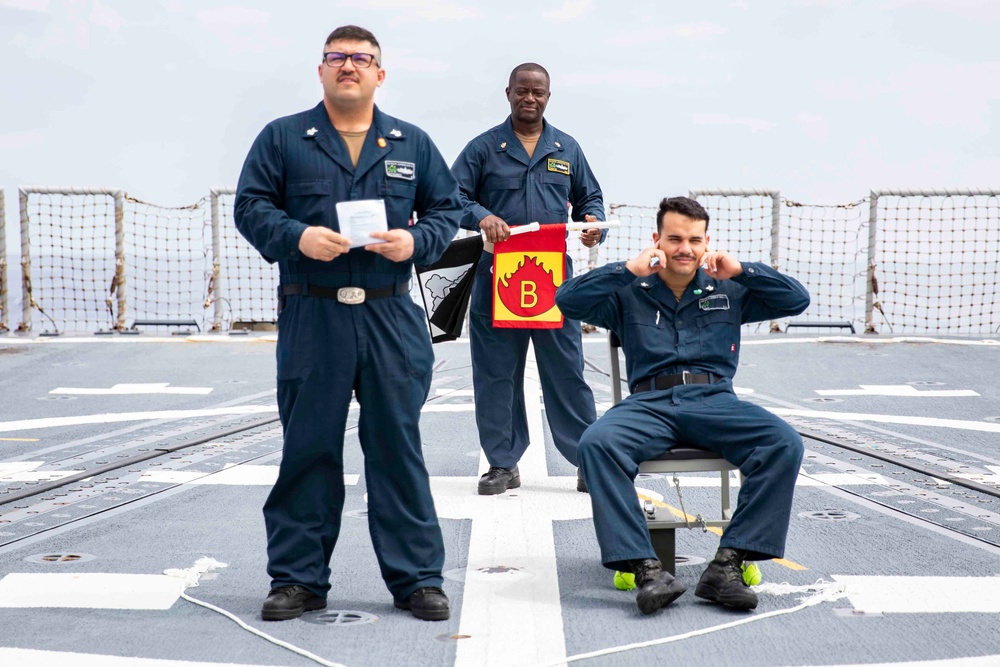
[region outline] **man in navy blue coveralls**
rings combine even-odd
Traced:
[[[461,227],[484,233],[489,245],[509,239],[509,225],[566,223],[568,204],[572,206],[572,219],[579,222],[604,220],[603,194],[577,141],[542,119],[550,94],[550,76],[542,66],[528,62],[513,69],[506,93],[512,112],[504,122],[470,141],[452,166],[464,208]],[[521,484],[517,464],[530,443],[524,403],[523,380],[529,340],[533,345],[538,365],[546,415],[555,446],[568,461],[577,466],[577,444],[580,436],[596,418],[593,394],[583,377],[583,357],[580,323],[567,316],[561,329],[493,329],[492,324],[492,246],[488,245],[477,267],[470,304],[470,336],[476,415],[480,443],[491,468],[479,480],[478,493],[484,495],[500,494]],[[603,240],[605,233],[596,228],[582,231],[580,241],[590,248]],[[572,262],[567,255],[566,277],[572,277]],[[587,490],[579,479],[578,490]]]
[[[374,91],[384,80],[379,43],[366,29],[344,25],[329,35],[318,71],[325,97],[314,109],[270,122],[255,140],[240,175],[234,214],[239,230],[269,262],[279,261],[281,287],[277,353],[277,400],[284,433],[283,455],[277,480],[264,506],[271,590],[261,610],[264,620],[286,620],[325,606],[331,572],[329,564],[338,536],[345,497],[343,455],[345,429],[352,393],[360,404],[359,437],[364,456],[370,533],[382,575],[397,607],[429,621],[449,618],[449,602],[441,589],[444,546],[421,449],[418,422],[431,380],[433,353],[424,315],[408,294],[413,263],[430,264],[438,258],[457,232],[460,209],[456,183],[438,150],[423,130],[382,113],[374,104]],[[383,200],[389,230],[370,234],[384,242],[353,248],[341,231],[335,204],[355,200]]]
[[[797,315],[809,307],[809,295],[800,283],[759,262],[741,262],[725,252],[708,250],[708,214],[700,204],[683,196],[661,201],[653,246],[629,261],[609,264],[563,284],[557,292],[557,305],[567,315],[614,331],[622,341],[631,395],[613,407],[583,434],[579,447],[580,469],[591,493],[595,528],[605,568],[636,573],[638,607],[647,615],[668,604],[685,592],[685,586],[660,567],[633,486],[640,462],[654,458],[676,444],[693,444],[713,451],[739,467],[745,477],[732,520],[723,533],[718,552],[701,577],[695,595],[737,609],[756,609],[757,595],[742,581],[742,562],[783,557],[793,493],[803,451],[802,439],[788,424],[760,406],[737,399],[732,384],[739,358],[741,324]]]

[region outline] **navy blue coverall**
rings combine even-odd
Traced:
[[[713,279],[700,268],[679,301],[657,274],[639,279],[620,262],[607,265],[565,283],[557,290],[556,303],[565,314],[614,331],[622,341],[631,395],[611,408],[584,433],[579,446],[580,468],[591,494],[595,527],[604,565],[611,569],[625,569],[624,561],[656,558],[633,483],[640,464],[679,444],[696,445],[715,452],[739,467],[745,478],[738,495],[738,505],[721,539],[720,546],[748,551],[748,561],[783,557],[793,493],[803,451],[802,439],[790,425],[760,406],[737,399],[732,384],[739,360],[740,324],[796,315],[807,309],[810,299],[803,285],[762,263],[742,262],[743,273],[729,280]],[[636,387],[660,375],[686,371],[699,374],[711,373],[719,378],[715,383],[679,385],[671,389],[636,392]]]
[[[566,459],[577,466],[577,445],[580,435],[596,418],[593,394],[583,377],[583,356],[580,323],[567,316],[561,329],[493,329],[492,324],[492,282],[493,254],[484,250],[474,281],[470,306],[470,338],[476,414],[481,446],[491,466],[510,468],[518,462],[529,444],[523,389],[523,379],[529,340],[533,344],[538,364],[546,415],[555,445]],[[511,118],[470,141],[452,166],[464,208],[461,227],[479,232],[479,222],[492,213],[512,226],[536,222],[543,224],[567,223],[567,204],[572,206],[572,220],[582,222],[587,214],[604,221],[604,204],[600,187],[576,141],[544,120],[542,133],[530,159],[513,129]],[[567,256],[566,277],[572,277],[572,260]]]
[[[359,435],[365,461],[370,534],[385,584],[396,599],[406,599],[416,588],[441,585],[444,548],[422,452],[418,424],[431,379],[433,353],[424,315],[407,293],[413,263],[430,264],[438,258],[457,232],[460,212],[456,183],[438,150],[423,130],[382,113],[377,106],[356,167],[321,102],[314,109],[270,122],[255,140],[240,175],[234,215],[239,230],[269,262],[279,261],[281,284],[302,283],[303,295],[285,295],[278,319],[277,400],[285,438],[278,478],[264,506],[268,546],[268,569],[273,588],[298,584],[325,598],[330,588],[330,559],[339,534],[344,498],[343,442],[352,392],[360,405]],[[410,261],[395,262],[359,247],[326,263],[303,256],[298,249],[299,239],[308,225],[322,225],[340,231],[335,204],[343,200],[384,199],[389,228],[410,229],[415,249]],[[392,295],[355,305],[309,295],[309,287],[393,288]],[[419,222],[409,227],[414,210]]]

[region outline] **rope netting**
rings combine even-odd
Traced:
[[[213,191],[216,209],[215,223],[219,243],[217,259],[219,269],[215,286],[215,294],[224,307],[225,315],[221,316],[222,311],[216,311],[216,328],[222,328],[222,318],[232,323],[264,323],[277,321],[277,288],[279,281],[277,264],[269,264],[261,256],[237,230],[233,215],[235,191],[222,189]]]
[[[767,262],[803,282],[813,298],[808,310],[792,322],[807,324],[867,323],[870,330],[892,333],[994,334],[1000,331],[1000,195],[994,191],[873,191],[871,199],[836,205],[814,205],[779,199],[776,190],[704,190],[691,192],[710,212],[710,248],[726,250],[742,260]],[[203,329],[227,329],[239,324],[275,322],[278,267],[267,263],[237,231],[233,217],[234,190],[218,189],[189,207],[167,207],[144,202],[110,189],[22,188],[21,201],[22,331],[32,330],[32,319],[49,331],[119,331],[137,321],[196,322]],[[594,252],[582,246],[572,232],[568,248],[578,275],[594,267],[635,257],[652,243],[657,207],[612,203],[607,216],[621,223]],[[7,326],[9,286],[5,279],[5,229],[0,218],[0,332]],[[766,325],[751,325],[749,331],[766,330]]]
[[[780,269],[800,281],[809,291],[811,299],[810,307],[798,318],[816,323],[849,322],[859,325],[856,330],[864,330],[867,253],[868,249],[868,200],[839,205],[813,205],[784,200],[781,225]]]
[[[997,286],[1000,273],[1000,197],[996,194],[948,194],[936,195],[877,193],[877,239],[872,263],[876,286],[874,322],[877,328],[895,333],[996,333],[1000,327],[1000,291]]]
[[[203,331],[212,313],[208,309],[208,286],[212,271],[212,239],[211,218],[207,196],[190,206],[166,207],[142,201],[126,195],[124,217],[124,242],[125,286],[128,324],[146,321],[140,328],[145,329],[150,321],[171,322],[196,322]]]
[[[22,283],[24,288],[24,317],[20,329],[31,330],[31,310],[43,313],[45,326],[51,331],[78,331],[109,330],[120,328],[117,288],[121,263],[116,244],[116,193],[112,191],[67,191],[62,193],[21,190]]]

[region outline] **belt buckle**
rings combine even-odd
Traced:
[[[685,385],[690,384],[689,379],[693,374],[687,370],[683,370],[681,373],[682,377],[682,384]]]
[[[358,287],[344,287],[337,290],[337,298],[338,302],[350,305],[355,305],[363,303],[365,300],[365,289]]]

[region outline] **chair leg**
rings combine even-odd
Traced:
[[[650,531],[651,542],[663,569],[672,575],[676,575],[676,554],[675,529],[655,529]]]

